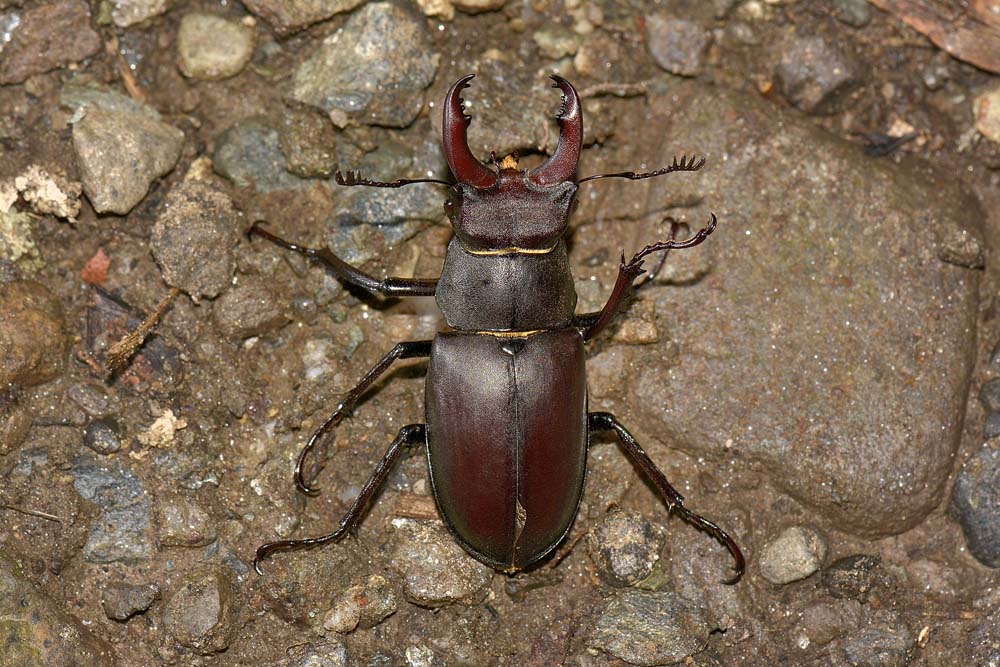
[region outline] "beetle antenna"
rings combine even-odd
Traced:
[[[671,165],[651,172],[639,173],[633,171],[594,175],[581,179],[576,183],[580,184],[589,181],[605,178],[625,178],[631,180],[638,180],[651,178],[676,172],[691,172],[700,170],[704,165],[706,161],[705,157],[690,156],[690,158],[685,154],[678,160],[675,156]]]
[[[408,185],[422,183],[431,183],[445,185],[450,187],[453,183],[439,179],[428,178],[414,179],[399,179],[389,182],[385,182],[375,181],[363,178],[359,171],[352,171],[342,172],[338,169],[335,173],[335,179],[338,184],[344,186],[361,186],[383,188],[398,188]]]

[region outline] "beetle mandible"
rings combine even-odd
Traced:
[[[367,373],[309,439],[298,458],[294,478],[299,491],[316,493],[306,468],[309,451],[347,416],[366,389],[398,359],[429,357],[425,389],[425,423],[403,426],[335,531],[323,536],[266,543],[256,550],[254,567],[273,552],[339,541],[358,524],[369,502],[408,447],[425,446],[433,494],[443,520],[458,542],[478,560],[508,573],[524,569],[551,553],[569,532],[582,496],[590,433],[612,430],[627,454],[662,495],[669,510],[715,538],[729,550],[735,562],[733,584],[745,571],[745,560],[736,542],[720,527],[683,506],[683,499],[619,420],[608,412],[588,412],[583,346],[609,323],[643,271],[643,258],[654,252],[697,246],[715,230],[716,218],[687,240],[670,239],[648,245],[626,262],[623,252],[617,280],[602,311],[576,315],[576,293],[563,237],[579,184],[608,176],[636,180],[702,168],[705,159],[684,158],[654,172],[602,174],[574,180],[584,135],[580,98],[570,82],[555,74],[551,77],[563,98],[557,118],[561,134],[553,155],[533,171],[518,170],[516,155],[486,166],[472,154],[467,141],[468,117],[460,95],[474,75],[466,75],[449,88],[443,108],[443,151],[456,183],[432,179],[368,180],[353,172],[335,174],[340,185],[396,188],[416,183],[439,183],[449,186],[445,209],[454,229],[439,279],[374,278],[340,259],[328,249],[313,249],[291,243],[255,225],[249,232],[314,259],[342,281],[388,297],[433,296],[451,331],[439,333],[433,340],[400,342]]]

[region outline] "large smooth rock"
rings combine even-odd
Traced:
[[[669,163],[670,155],[696,151],[709,157],[702,173],[672,175],[644,182],[608,181],[587,215],[618,213],[659,222],[672,206],[693,206],[675,213],[699,227],[714,210],[720,227],[701,248],[679,252],[670,263],[705,260],[708,273],[692,284],[650,289],[645,295],[665,317],[667,332],[657,344],[635,348],[637,374],[631,404],[641,411],[658,436],[690,453],[759,464],[778,487],[821,513],[836,527],[864,536],[892,535],[914,526],[939,504],[956,449],[973,360],[979,273],[951,260],[951,239],[963,238],[980,244],[982,208],[956,181],[913,159],[897,164],[864,156],[862,150],[759,98],[682,84],[625,117],[615,136],[632,147],[619,153],[623,164],[601,164],[601,171],[650,168]],[[640,243],[652,242],[652,231],[636,231]]]

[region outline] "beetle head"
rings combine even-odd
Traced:
[[[473,252],[508,251],[546,251],[553,248],[565,230],[577,189],[574,178],[582,147],[583,125],[579,97],[570,83],[556,74],[551,77],[563,94],[563,101],[557,119],[561,129],[559,142],[552,156],[543,164],[530,172],[518,169],[516,157],[509,157],[489,168],[472,154],[467,141],[467,128],[471,120],[465,113],[460,93],[474,76],[467,75],[455,83],[448,92],[444,103],[443,149],[450,168],[458,181],[449,194],[445,207],[458,239],[466,249]]]

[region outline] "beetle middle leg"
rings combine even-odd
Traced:
[[[264,544],[256,550],[253,566],[257,573],[261,575],[260,562],[274,552],[285,551],[318,546],[326,543],[338,541],[357,526],[368,504],[405,452],[412,446],[426,443],[426,428],[424,424],[411,424],[401,428],[372,474],[361,490],[348,512],[341,520],[338,528],[329,534],[317,537],[292,540],[282,540]]]
[[[349,416],[358,400],[376,379],[386,372],[393,362],[400,359],[430,357],[432,341],[424,340],[422,341],[406,341],[398,343],[374,366],[366,374],[348,393],[338,405],[335,410],[313,434],[298,456],[294,473],[296,487],[301,491],[308,494],[314,494],[319,490],[309,485],[318,473],[319,464],[307,467],[308,455],[329,431],[339,425],[345,417]]]
[[[633,436],[613,414],[604,412],[588,413],[588,424],[590,432],[611,431],[615,432],[624,450],[654,485],[667,503],[668,511],[676,514],[689,523],[711,535],[729,550],[735,561],[735,576],[725,583],[736,583],[742,576],[745,571],[745,559],[738,545],[725,531],[713,522],[687,509],[683,504],[684,498],[669,482],[663,473],[649,457]]]

